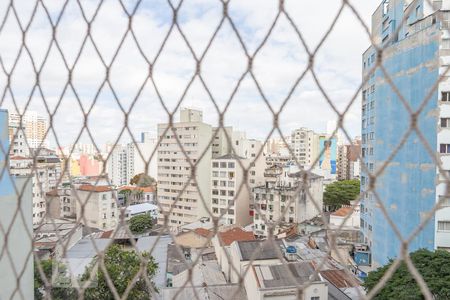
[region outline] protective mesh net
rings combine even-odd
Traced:
[[[353,139],[344,124],[347,115],[376,71],[381,72],[409,115],[410,121],[402,137],[387,159],[374,170],[361,163],[362,173],[367,175],[366,193],[372,193],[375,202],[401,243],[401,253],[374,289],[366,295],[357,289],[360,299],[372,299],[404,260],[426,299],[435,299],[408,254],[408,245],[425,227],[440,207],[440,202],[423,216],[422,223],[408,236],[403,237],[376,190],[377,177],[381,176],[411,135],[415,134],[445,181],[449,179],[434,146],[429,144],[419,128],[421,115],[448,71],[442,73],[418,107],[412,107],[396,86],[384,64],[382,47],[373,40],[367,20],[363,20],[351,1],[342,0],[323,35],[314,47],[310,46],[302,33],[302,28],[291,14],[289,1],[274,1],[272,15],[260,16],[266,26],[260,40],[249,39],[250,35],[233,5],[240,6],[239,1],[160,1],[156,4],[151,1],[7,1],[1,4],[0,40],[1,94],[0,106],[18,111],[18,121],[14,139],[1,147],[1,154],[7,157],[25,126],[25,116],[31,107],[39,107],[50,121],[42,136],[54,140],[56,147],[87,141],[92,144],[96,153],[105,153],[101,146],[106,139],[113,140],[105,155],[97,156],[105,174],[108,160],[112,159],[113,152],[123,140],[131,139],[137,153],[145,163],[146,173],[168,139],[183,158],[188,176],[183,177],[168,206],[156,200],[160,212],[159,225],[155,225],[154,240],[145,250],[151,254],[158,249],[158,243],[168,238],[173,241],[173,250],[189,271],[183,285],[172,294],[173,298],[181,298],[186,289],[191,289],[195,299],[205,299],[201,287],[195,287],[195,274],[205,262],[205,258],[223,219],[240,195],[247,192],[254,203],[253,208],[267,226],[270,235],[252,252],[243,270],[237,270],[228,251],[224,252],[230,267],[237,275],[236,288],[230,292],[229,299],[238,299],[244,285],[244,279],[264,247],[274,249],[288,280],[297,283],[296,294],[302,300],[303,291],[312,284],[331,253],[340,256],[336,238],[343,226],[331,230],[326,217],[322,220],[328,230],[329,251],[308,279],[298,285],[296,270],[291,268],[273,231],[288,215],[287,207],[276,220],[269,220],[254,196],[250,179],[252,164],[265,155],[263,146],[250,161],[236,155],[237,167],[244,175],[235,190],[234,199],[220,212],[213,212],[198,179],[217,137],[221,136],[238,153],[224,119],[231,114],[237,114],[239,119],[247,117],[239,105],[233,106],[243,86],[252,85],[259,95],[251,107],[260,114],[267,129],[264,146],[276,135],[289,147],[283,127],[283,115],[290,109],[299,109],[295,103],[295,94],[305,80],[312,82],[338,120],[333,135],[341,131],[349,143]],[[45,207],[53,196],[44,181],[57,188],[66,183],[77,208],[77,223],[88,224],[89,200],[98,196],[95,190],[70,189],[77,184],[70,175],[70,159],[75,151],[75,146],[60,154],[62,160],[61,171],[55,171],[52,178],[43,179],[41,169],[41,157],[46,155],[45,143],[38,145],[24,132],[24,148],[37,148],[26,161],[29,175],[23,184],[10,180],[17,206],[13,213],[0,222],[0,237],[3,241],[0,257],[9,263],[12,273],[7,275],[17,279],[10,299],[25,299],[21,286],[27,267],[34,260],[43,287],[42,292],[48,298],[52,298],[51,290],[63,284],[48,276],[37,251],[29,251],[25,264],[15,260],[15,228],[23,228],[21,239],[31,241],[35,247],[39,239],[30,229],[30,211],[22,208],[32,185],[33,193],[40,194],[44,202],[36,227],[45,223],[56,228],[60,226]],[[318,74],[314,61],[345,12],[365,31],[376,53],[376,62],[364,75],[363,81],[343,107],[337,103]],[[148,270],[150,258],[143,254],[129,227],[124,208],[117,211],[117,230],[111,231],[107,244],[115,240],[125,241],[136,252],[140,262],[130,281],[114,285],[104,253],[107,246],[99,243],[94,232],[87,227],[88,238],[98,258],[97,268],[92,268],[88,277],[83,283],[72,287],[76,290],[73,297],[83,299],[85,292],[97,284],[97,272],[101,274],[114,299],[141,298],[132,293],[135,286],[144,284],[148,297],[159,298],[161,293],[152,282],[152,271]],[[199,205],[206,207],[213,224],[212,235],[207,235],[203,248],[199,247],[195,256],[188,257],[179,243],[171,221],[187,192],[197,192]],[[290,84],[284,84],[283,97],[267,92],[265,86],[276,84],[260,78],[259,72],[272,72],[254,65],[265,65],[260,59],[271,39],[284,44],[288,30],[291,44],[304,64],[293,77]],[[208,141],[203,141],[204,147],[194,155],[177,131],[177,114],[182,106],[192,104],[189,99],[197,97],[199,89],[208,103],[208,114],[216,114],[217,122]],[[159,127],[156,147],[146,156],[133,133],[145,127],[142,123],[146,118],[165,125]],[[307,186],[312,173],[304,172],[294,194],[311,198],[316,209],[321,210],[322,206]],[[212,14],[214,22],[201,29],[184,26],[187,16],[201,20],[204,13]],[[72,244],[72,240],[60,236],[56,229],[57,246],[63,258]],[[2,164],[1,177],[4,182],[18,173]],[[222,47],[233,50],[225,58],[213,53]],[[227,65],[238,64],[236,74],[224,74]],[[105,180],[114,189],[111,179],[97,177],[93,186]],[[181,72],[180,80],[168,80],[171,73]],[[195,4],[199,7],[214,7],[213,11],[195,11]],[[228,77],[219,83],[210,81],[211,76]],[[446,24],[442,14],[435,14],[435,21]],[[152,16],[152,22],[161,22],[160,26],[150,26],[147,16]],[[104,129],[119,125],[120,129],[113,133]],[[301,167],[292,149],[288,147],[293,160]],[[311,170],[319,164],[319,155],[312,163]],[[285,68],[281,61],[274,69]],[[117,206],[119,195],[113,193]],[[74,125],[70,129],[60,124]],[[78,234],[73,229],[68,236]],[[343,269],[353,278],[349,270]]]

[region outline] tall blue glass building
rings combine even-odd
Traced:
[[[445,183],[438,171],[436,163],[432,159],[433,155],[442,162],[444,169],[450,170],[450,77],[444,77],[438,85],[440,76],[450,64],[450,36],[447,30],[449,24],[445,21],[440,21],[439,15],[446,21],[450,15],[450,0],[433,1],[433,6],[425,0],[384,0],[372,15],[372,34],[376,45],[383,49],[381,62],[397,90],[392,87],[381,69],[376,67],[378,55],[373,45],[363,55],[363,74],[364,80],[362,106],[362,153],[364,165],[369,172],[374,173],[386,163],[411,126],[411,116],[397,93],[401,94],[413,111],[418,110],[423,104],[423,109],[417,119],[417,125],[434,154],[429,153],[416,132],[411,133],[404,144],[388,163],[386,169],[375,181],[375,193],[368,191],[372,183],[367,171],[362,170],[361,185],[363,196],[361,204],[361,229],[363,242],[369,245],[373,265],[378,266],[399,255],[401,242],[387,221],[376,200],[376,194],[387,209],[388,214],[406,240],[422,221],[438,200],[443,200],[449,206],[439,210],[410,244],[409,250],[413,251],[420,248],[450,248],[450,204],[445,197]],[[430,96],[425,104],[426,96]]]

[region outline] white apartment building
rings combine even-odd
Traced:
[[[310,172],[306,173],[308,182],[304,183],[305,171],[290,172],[290,166],[275,166],[265,170],[266,181],[264,185],[253,188],[255,205],[254,220],[254,232],[256,236],[263,237],[267,237],[269,232],[269,227],[273,227],[274,236],[280,234],[286,229],[304,221],[311,219],[322,212],[323,200],[323,178]]]
[[[158,218],[158,224],[164,224],[164,215],[168,213],[168,224],[172,229],[196,221],[200,218],[209,216],[211,198],[211,166],[212,148],[209,144],[212,137],[212,126],[203,123],[202,111],[184,108],[180,114],[180,121],[175,123],[170,128],[168,124],[158,124],[158,135],[160,139],[158,151],[158,174],[158,200],[162,209]],[[196,164],[195,177],[190,181],[193,171],[189,162]],[[181,142],[184,152],[179,146],[177,139]],[[185,189],[184,185],[189,182]]]
[[[212,205],[211,203],[212,214],[216,217],[221,217],[227,225],[231,225],[236,224],[240,226],[245,226],[252,222],[250,206],[251,201],[250,186],[245,185],[244,176],[244,170],[240,164],[241,162],[244,168],[248,168],[251,160],[231,154],[213,159],[212,164],[211,183],[212,181],[211,195]]]
[[[146,133],[142,133],[142,137],[140,142],[130,143],[123,145],[118,144],[111,150],[111,154],[107,162],[107,172],[112,185],[120,186],[129,184],[130,181],[136,174],[145,173],[149,174],[152,178],[157,178],[156,165],[157,156],[156,152],[151,159],[150,158],[156,146],[156,140],[152,138]],[[150,160],[147,170],[146,169],[146,161]]]
[[[119,223],[119,218],[120,212],[116,203],[117,197],[116,190],[109,186],[81,185],[72,190],[72,194],[77,200],[75,201],[76,205],[76,213],[77,221],[88,227],[106,231],[115,229]]]
[[[311,166],[315,161],[320,154],[319,145],[319,135],[314,132],[314,131],[307,128],[301,128],[294,130],[291,134],[291,149],[299,164],[303,166]]]
[[[10,162],[10,169],[11,175],[18,176],[32,176],[33,213],[33,224],[37,224],[41,222],[44,217],[45,219],[47,208],[47,198],[46,194],[50,191],[56,189],[60,180],[61,174],[61,164],[60,160],[57,156],[49,155],[44,156],[37,156],[35,166],[32,158],[16,157],[11,157]]]
[[[16,129],[23,129],[29,148],[38,148],[47,147],[47,141],[46,136],[49,125],[48,118],[40,115],[36,112],[32,111],[27,111],[25,114],[21,115],[17,113],[9,113],[10,139],[12,142],[14,134],[19,133]]]
[[[9,152],[11,156],[21,156],[28,157],[30,154],[30,149],[26,139],[25,132],[25,128],[16,123],[17,124],[11,124],[9,125],[10,147]]]

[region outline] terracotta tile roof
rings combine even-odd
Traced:
[[[193,231],[197,234],[206,238],[210,237],[210,236],[214,234],[209,230],[202,228],[197,228]]]
[[[357,278],[352,276],[348,274],[343,270],[325,270],[320,272],[320,273],[324,278],[335,286],[340,289],[344,288],[355,287],[360,286],[360,283]]]
[[[86,185],[82,185],[78,187],[78,190],[82,191],[95,192],[105,192],[114,190],[109,186],[100,186]]]
[[[58,190],[56,189],[54,189],[46,193],[47,196],[54,197],[58,196]]]
[[[25,157],[21,156],[13,156],[9,159],[12,160],[32,160],[32,158]]]
[[[245,231],[240,228],[233,228],[233,229],[223,232],[219,232],[218,234],[219,240],[222,246],[228,246],[235,241],[248,241],[255,240],[255,237],[252,232],[249,232]]]
[[[155,192],[155,191],[154,187],[146,187],[128,186],[123,186],[119,188],[119,191],[125,190],[138,191],[140,190],[144,192],[145,193],[151,193]]]
[[[111,238],[112,234],[113,234],[113,230],[111,230],[109,231],[103,232],[100,237],[100,238],[105,239]]]
[[[349,207],[345,206],[347,207],[342,207],[336,211],[331,214],[331,215],[335,216],[344,217],[352,213],[353,212],[353,208],[351,207]]]

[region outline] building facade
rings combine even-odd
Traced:
[[[23,115],[16,113],[9,113],[10,139],[12,142],[13,147],[15,147],[14,141],[14,135],[20,135],[23,133],[26,138],[26,144],[28,148],[40,148],[48,146],[46,135],[49,127],[48,118],[40,115],[36,112],[28,111]],[[16,154],[20,155],[19,153]]]
[[[450,202],[444,197],[446,185],[433,159],[434,153],[439,154],[438,157],[445,171],[450,169],[450,132],[447,123],[450,118],[450,81],[445,76],[436,89],[434,87],[447,67],[450,56],[450,36],[447,30],[449,26],[448,22],[441,22],[437,16],[438,10],[442,12],[441,18],[449,20],[450,1],[430,1],[434,5],[422,0],[384,0],[372,15],[372,34],[377,45],[384,48],[382,58],[384,67],[403,99],[395,92],[380,69],[376,68],[377,58],[375,47],[370,47],[363,55],[363,77],[365,81],[362,94],[362,158],[361,190],[364,195],[361,205],[361,223],[362,241],[370,247],[373,266],[384,264],[391,258],[398,256],[402,244],[385,218],[373,194],[369,190],[370,185],[368,172],[373,172],[386,163],[391,154],[408,130],[410,125],[411,115],[402,103],[404,99],[414,112],[423,105],[417,120],[417,127],[421,131],[423,139],[413,132],[406,138],[405,143],[388,163],[387,168],[376,180],[375,187],[381,201],[404,238],[408,237],[422,222],[438,200],[442,199],[443,206],[411,242],[408,250],[413,251],[420,248],[439,248],[450,249]],[[429,153],[422,142],[426,142],[435,152]]]
[[[75,201],[76,205],[76,211],[77,221],[88,227],[105,231],[110,230],[115,230],[119,223],[119,218],[120,212],[117,205],[117,194],[115,190],[109,186],[81,185],[76,187],[72,193],[77,200]]]
[[[212,183],[211,194],[211,198],[212,202],[211,207],[213,216],[218,217],[225,220],[225,224],[230,225],[236,224],[240,226],[245,226],[252,222],[250,204],[251,203],[250,188],[244,179],[244,169],[240,166],[240,162],[247,169],[250,163],[248,159],[230,154],[224,156],[212,159],[212,168],[211,179]]]
[[[291,149],[296,159],[301,166],[312,166],[319,154],[319,135],[314,132],[314,131],[307,128],[301,128],[294,130],[291,134]]]
[[[203,122],[202,112],[194,109],[181,109],[179,122],[173,123],[171,127],[167,124],[158,124],[158,135],[160,139],[158,150],[158,200],[162,210],[158,219],[158,224],[164,224],[164,214],[168,219],[168,224],[172,229],[195,221],[202,217],[207,217],[210,209],[211,181],[210,183],[212,150],[210,143],[212,136],[212,127]],[[191,163],[196,165],[195,175],[194,177]],[[178,141],[182,144],[183,149],[179,146]]]
[[[322,212],[323,202],[323,178],[310,172],[302,171],[297,171],[291,172],[289,166],[277,166],[267,169],[265,174],[266,180],[266,184],[253,188],[255,208],[254,217],[254,235],[261,237],[267,237],[271,226],[274,235],[280,234],[284,231],[302,222],[313,218]]]
[[[17,156],[10,157],[10,169],[11,175],[18,176],[31,176],[32,180],[32,190],[33,220],[33,224],[38,224],[46,217],[47,205],[47,193],[57,188],[61,180],[61,160],[55,155],[38,155],[33,158],[29,158]]]
[[[156,179],[157,178],[156,165],[156,158],[158,154],[154,153],[156,143],[155,139],[151,138],[148,133],[142,133],[140,142],[134,142],[124,145],[118,144],[113,147],[110,155],[107,161],[107,172],[112,185],[120,186],[129,184],[131,179],[136,175],[141,173],[145,173]]]

